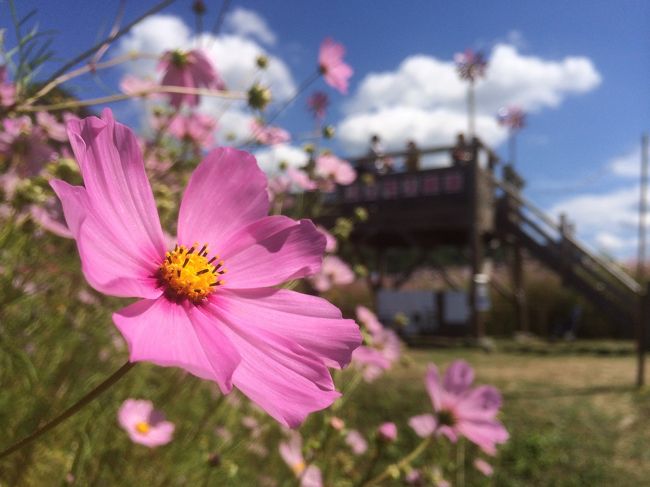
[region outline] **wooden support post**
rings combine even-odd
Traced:
[[[639,299],[639,309],[636,322],[637,326],[636,332],[637,346],[637,366],[636,385],[639,387],[643,386],[645,382],[645,362],[647,335],[647,330],[650,319],[650,283],[647,283],[643,293]]]
[[[519,331],[523,333],[529,333],[530,331],[527,309],[527,304],[525,286],[523,251],[519,239],[515,239],[513,246],[513,280],[515,311],[515,315]]]
[[[471,277],[469,301],[470,305],[470,319],[471,331],[475,338],[480,339],[485,336],[484,317],[478,306],[478,289],[477,276],[482,273],[484,253],[482,238],[482,231],[480,215],[480,209],[481,205],[480,196],[481,171],[479,166],[478,155],[478,141],[474,138],[472,147],[473,153],[471,165],[472,170],[471,173],[470,210],[471,214],[470,223],[471,226],[470,231]]]

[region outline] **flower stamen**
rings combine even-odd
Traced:
[[[164,260],[159,268],[158,275],[161,286],[165,287],[166,294],[171,298],[178,301],[188,299],[196,304],[200,302],[226,282],[220,277],[226,273],[223,260],[218,260],[219,256],[214,256],[208,261],[208,245],[204,244],[197,253],[196,250],[200,244],[196,243],[188,249],[182,245],[175,245],[174,250],[167,252]]]

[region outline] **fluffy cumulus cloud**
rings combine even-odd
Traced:
[[[151,60],[139,60],[125,65],[126,72],[137,76],[157,78],[155,57],[167,50],[178,48],[184,49],[195,48],[202,48],[214,63],[229,89],[237,91],[246,91],[253,82],[257,81],[270,88],[276,101],[288,100],[295,93],[296,85],[291,73],[286,64],[279,58],[270,54],[260,43],[271,44],[275,42],[275,35],[260,16],[249,10],[235,9],[226,20],[229,33],[217,36],[206,34],[194,37],[188,26],[177,16],[161,14],[150,17],[135,27],[119,44],[118,53],[135,52],[153,55]],[[224,142],[234,135],[240,141],[246,140],[249,135],[249,126],[253,116],[247,112],[245,104],[241,102],[226,101],[215,98],[203,97],[200,110],[219,119],[220,128],[218,135],[220,142]],[[269,60],[268,68],[260,73],[256,66],[256,60],[259,55],[265,55]],[[254,17],[256,21],[250,26],[244,29],[243,21]]]
[[[253,11],[244,8],[238,7],[228,14],[225,21],[226,30],[242,37],[252,37],[267,45],[274,45],[277,40],[275,33],[270,29],[265,20],[260,15]]]
[[[452,142],[454,134],[466,129],[466,107],[467,85],[458,78],[453,61],[422,55],[415,55],[407,58],[393,71],[369,74],[361,81],[358,89],[346,107],[346,116],[339,126],[339,133],[347,150],[358,152],[365,151],[371,135],[375,133],[384,138],[387,148],[401,149],[410,137],[423,146]],[[594,89],[601,81],[599,73],[588,58],[571,56],[557,61],[521,54],[515,45],[500,43],[492,49],[486,78],[478,82],[476,88],[477,110],[477,133],[490,144],[497,144],[504,140],[506,133],[496,122],[495,113],[501,106],[515,104],[532,113],[548,107],[557,107],[568,95],[584,93]]]

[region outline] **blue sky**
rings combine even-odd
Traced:
[[[223,33],[241,38],[274,56],[287,72],[271,78],[298,85],[313,70],[319,44],[327,35],[347,45],[347,59],[356,71],[347,98],[327,89],[320,80],[314,87],[329,92],[333,106],[327,121],[347,130],[339,147],[341,153],[360,151],[365,122],[389,130],[414,110],[425,118],[441,109],[462,114],[452,87],[443,74],[454,53],[470,47],[514,58],[500,65],[503,71],[498,97],[486,83],[482,100],[479,85],[478,104],[483,104],[487,118],[493,104],[507,99],[508,69],[529,70],[541,63],[540,73],[552,80],[549,94],[543,94],[545,84],[524,73],[512,76],[517,80],[512,91],[532,106],[528,126],[519,136],[518,166],[529,182],[527,195],[549,211],[564,209],[577,220],[579,234],[592,244],[622,257],[634,253],[634,194],[638,191],[633,172],[640,135],[648,126],[650,62],[646,20],[650,17],[650,3],[643,1],[548,1],[544,2],[478,1],[329,1],[286,0],[282,2],[232,0],[231,14],[240,8],[253,13],[263,22],[263,29],[228,20]],[[70,0],[63,2],[18,2],[23,13],[37,7],[40,28],[57,30],[54,46],[60,59],[67,59],[96,40],[111,26],[117,3]],[[422,89],[432,98],[418,106],[417,89],[412,94],[417,100],[369,101],[373,94],[382,95],[371,78],[374,72],[405,88],[414,71],[426,78]],[[72,84],[81,98],[102,95],[115,89],[124,70],[102,76],[101,84],[89,78]],[[297,133],[306,131],[311,125],[300,100],[277,121]],[[195,28],[188,0],[180,0],[164,11],[191,29]],[[113,108],[129,123],[137,123],[138,106],[124,104]],[[442,140],[456,129],[436,127],[432,118],[426,118],[433,141]],[[154,2],[127,2],[126,18],[131,20]],[[205,25],[211,27],[221,3],[209,1]],[[486,138],[500,144],[504,136],[486,124]],[[6,1],[0,4],[1,25],[9,26]],[[566,58],[579,58],[582,67],[573,75]],[[166,39],[173,39],[179,32],[157,31]],[[140,32],[151,44],[159,38]],[[389,145],[400,146],[400,139],[389,139]],[[107,56],[116,55],[121,48],[118,44]],[[430,85],[426,74],[440,72],[442,76],[431,76]],[[14,42],[12,32],[6,33],[8,43]],[[232,53],[223,47],[222,59]],[[42,74],[57,67],[51,63]]]

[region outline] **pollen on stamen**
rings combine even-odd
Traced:
[[[207,244],[203,245],[198,252],[199,244],[195,243],[189,249],[183,245],[176,245],[173,250],[168,251],[158,271],[158,278],[161,286],[165,287],[165,293],[169,298],[179,301],[187,299],[195,303],[199,303],[204,300],[220,286],[225,282],[221,279],[215,280],[215,276],[219,276],[225,273],[223,260],[213,263],[220,257],[214,256],[208,260],[209,253]]]

